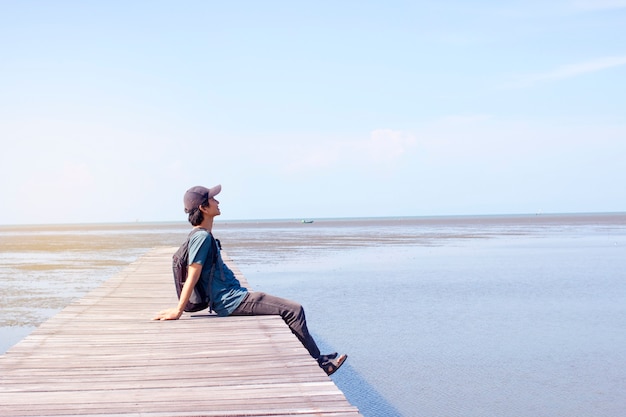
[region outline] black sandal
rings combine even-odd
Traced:
[[[325,363],[323,362],[328,362],[329,360],[337,358],[338,354],[337,352],[333,352],[333,353],[322,355],[317,359],[320,364]]]
[[[347,358],[347,354],[342,354],[341,356],[333,358],[323,362],[319,363],[320,367],[325,371],[328,376],[332,375],[335,372],[340,368]],[[324,355],[329,357],[332,355]]]

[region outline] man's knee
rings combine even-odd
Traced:
[[[294,302],[289,300],[289,302],[285,304],[285,308],[284,312],[283,317],[287,322],[298,321],[302,320],[304,317],[304,310],[301,304]]]

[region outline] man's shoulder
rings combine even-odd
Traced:
[[[214,239],[211,233],[205,229],[198,229],[189,239],[188,249],[189,257],[189,263],[199,263],[204,264],[207,257],[212,257],[214,252]]]
[[[191,232],[189,239],[189,246],[190,252],[194,248],[198,248],[202,246],[207,242],[211,242],[213,239],[212,234],[208,230],[204,229],[196,229]]]
[[[195,228],[190,232],[189,236],[189,240],[192,241],[197,241],[204,240],[210,237],[212,238],[212,234],[206,229],[202,228]]]

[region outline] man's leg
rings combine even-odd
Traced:
[[[320,359],[320,352],[316,343],[310,334],[307,327],[305,315],[303,307],[298,303],[261,292],[249,292],[241,303],[231,315],[280,315],[291,330],[296,336],[314,359]]]

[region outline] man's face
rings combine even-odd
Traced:
[[[207,215],[213,216],[217,216],[221,214],[219,207],[219,201],[212,197],[208,200],[209,204],[207,210]]]

